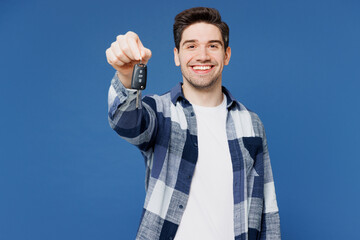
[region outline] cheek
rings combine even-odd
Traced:
[[[182,55],[180,59],[180,60],[182,63],[186,63],[190,62],[193,58],[194,56],[190,54],[185,54],[187,55]]]
[[[227,62],[226,61],[225,55],[219,55],[218,57],[217,55],[217,60],[218,62],[223,64]]]

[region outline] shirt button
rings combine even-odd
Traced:
[[[183,205],[179,205],[179,208],[182,209],[183,209]]]
[[[198,146],[197,142],[195,142],[194,145],[196,148]]]
[[[194,112],[191,112],[190,115],[193,116],[195,115]]]
[[[169,237],[169,240],[173,240],[173,237]]]
[[[191,175],[188,175],[188,179],[191,179]]]

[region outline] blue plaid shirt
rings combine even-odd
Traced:
[[[163,95],[144,96],[136,109],[136,91],[126,89],[119,80],[116,73],[110,85],[108,101],[109,109],[108,117],[111,126],[122,138],[138,147],[144,157],[146,166],[146,174],[145,179],[146,197],[136,240],[170,240],[174,239],[188,200],[191,183],[198,156],[198,149],[196,117],[192,106],[182,93],[182,84],[178,84],[169,92]],[[235,240],[280,239],[280,222],[272,173],[265,134],[263,125],[258,116],[232,97],[228,90],[223,88],[227,103],[228,112],[226,126],[227,135],[233,170],[234,220],[234,228]]]

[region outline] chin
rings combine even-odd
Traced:
[[[203,82],[205,81],[191,79],[187,79],[187,82],[193,87],[200,90],[204,90],[209,89],[216,85],[216,84],[218,81],[218,79],[213,79],[209,81]]]

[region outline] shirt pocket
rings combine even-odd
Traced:
[[[263,198],[264,171],[263,154],[263,146],[261,137],[243,137],[244,153],[244,158],[246,166],[246,170],[248,186],[248,194],[252,197]]]
[[[253,168],[256,172],[256,175],[263,175],[263,151],[262,138],[260,137],[243,137],[242,139],[245,150],[243,155],[244,155],[247,173],[249,173]]]

